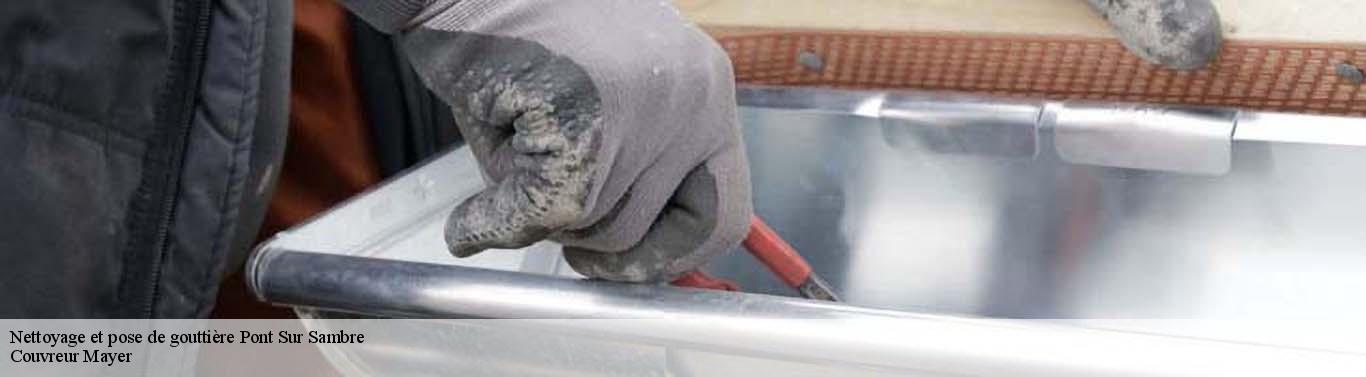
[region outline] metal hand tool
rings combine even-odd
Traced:
[[[770,227],[755,215],[751,221],[749,233],[743,243],[746,250],[789,286],[798,290],[801,296],[806,298],[829,301],[839,301],[832,288],[815,273],[807,261],[789,244],[785,241]],[[739,286],[731,281],[712,277],[701,271],[692,271],[673,281],[673,285],[680,286],[735,291],[739,291]]]

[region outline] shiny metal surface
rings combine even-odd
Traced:
[[[911,318],[909,313],[861,308],[822,301],[665,286],[621,284],[529,274],[520,272],[274,249],[265,249],[256,261],[258,274],[256,290],[265,299],[272,302],[402,318],[594,319],[727,318],[786,318],[809,319],[871,318]]]
[[[740,91],[757,211],[812,262],[813,266],[850,304],[880,308],[1023,318],[1366,318],[1366,304],[1352,298],[1366,288],[1366,198],[1366,176],[1354,173],[1366,167],[1366,129],[1362,119],[1237,111],[1226,174],[1207,175],[1074,164],[1059,155],[1051,114],[1072,105],[1012,100],[998,102],[952,94],[747,88]],[[441,243],[442,220],[449,208],[481,187],[476,166],[458,150],[270,242],[276,248],[572,276],[551,243],[538,244],[526,252],[489,252],[470,259],[450,259]],[[743,253],[734,253],[710,266],[713,274],[741,282],[747,290],[778,295],[793,294]],[[1089,133],[1126,133],[1125,123],[1100,119]],[[1001,130],[1000,142],[963,141],[965,136],[993,134],[986,130]],[[1213,111],[1209,135],[1226,133],[1218,121],[1230,116]]]
[[[324,355],[347,374],[576,375],[729,375],[759,369],[784,375],[920,376],[1078,376],[1283,375],[1313,369],[1317,375],[1350,375],[1366,367],[1366,353],[1153,335],[1145,332],[1100,330],[1054,324],[949,317],[867,309],[824,302],[762,295],[599,282],[486,269],[266,248],[256,261],[261,280],[256,289],[273,302],[306,306],[299,310],[310,330],[367,335],[363,344],[323,345]],[[413,319],[504,318],[490,321],[449,320],[401,321],[364,320],[367,315]]]
[[[324,354],[350,375],[569,376],[733,376],[760,373],[777,376],[999,376],[1003,377],[1218,376],[1358,376],[1366,364],[1363,354],[1151,335],[1139,332],[1123,332],[1036,323],[929,317],[871,320],[818,320],[709,318],[678,317],[669,319],[395,320],[314,319],[308,323],[311,330],[367,334],[365,344],[324,347]]]
[[[912,355],[957,355],[951,368],[933,370],[958,375],[1029,375],[1023,369],[1043,375],[1104,375],[1091,368],[1033,354],[1035,365],[1011,352],[1035,347],[989,329],[1007,322],[987,320],[970,332],[912,313],[1013,318],[1326,319],[1359,320],[1366,312],[1366,195],[1366,119],[1220,110],[1183,110],[1138,114],[1109,105],[989,99],[942,93],[890,93],[804,89],[746,88],[739,92],[757,213],[803,254],[850,307],[751,294],[700,293],[667,287],[633,287],[578,281],[549,242],[518,251],[490,251],[469,259],[450,258],[440,237],[447,210],[482,187],[469,152],[457,149],[266,243],[254,254],[249,273],[255,291],[266,300],[308,307],[404,317],[464,316],[574,318],[631,316],[686,318],[791,316],[908,319],[926,331],[883,343],[865,343],[830,332],[833,342],[803,352],[843,350],[836,359],[894,368],[930,365]],[[741,250],[712,262],[707,272],[740,283],[747,292],[792,296],[793,292]],[[1064,326],[1017,339],[1074,339],[1077,329]],[[1115,374],[1156,375],[1175,364],[1148,363]],[[948,344],[905,340],[967,335],[982,341]],[[1100,348],[1130,339],[1106,332],[1087,346]],[[726,365],[754,367],[773,360],[738,355]],[[850,372],[799,363],[793,370]],[[1205,350],[1209,354],[1247,360],[1250,354]],[[336,312],[306,310],[307,318],[335,318]],[[1156,333],[1190,336],[1189,329],[1164,329]],[[620,336],[630,340],[650,331],[639,328]],[[474,354],[484,349],[472,346],[450,348]],[[1004,369],[978,370],[971,365],[997,365]],[[691,365],[717,364],[715,355]],[[607,324],[590,331],[614,331]]]
[[[1057,153],[1065,161],[1076,164],[1215,175],[1225,174],[1230,168],[1236,111],[1223,109],[1179,109],[1141,105],[1081,103],[1068,103],[1058,107],[1051,113]]]
[[[1058,140],[1048,116],[1068,104],[1040,102],[1039,151],[1032,159],[944,152],[927,138],[910,143],[889,140],[884,121],[866,116],[840,115],[826,108],[803,109],[804,102],[782,100],[811,90],[795,90],[767,99],[767,90],[742,91],[742,102],[768,105],[743,111],[757,212],[796,247],[850,304],[885,308],[1023,318],[1366,318],[1366,302],[1356,299],[1366,283],[1366,194],[1366,147],[1366,119],[1252,112],[1220,113],[1214,119],[1237,118],[1233,132],[1215,123],[1207,127],[1229,137],[1227,172],[1219,175],[1075,164],[1056,153]],[[746,260],[733,256],[713,265],[713,273],[767,293],[782,294],[781,286],[752,271]],[[1119,124],[1090,126],[1093,133],[1131,132]],[[867,97],[886,99],[888,94],[870,93]]]
[[[1305,115],[1299,114],[1252,112],[1240,112],[1237,121],[1237,131],[1234,135],[1234,140],[1242,142],[1261,142],[1287,144],[1305,144],[1329,146],[1345,146],[1366,147],[1366,127],[1362,127],[1362,118]]]
[[[1231,109],[1183,108],[1114,103],[1035,101],[1012,99],[991,99],[962,94],[934,92],[863,92],[832,90],[809,90],[757,87],[740,89],[740,98],[745,106],[877,119],[882,122],[885,140],[889,144],[936,152],[1019,158],[1032,158],[1037,154],[1041,136],[1053,138],[1057,155],[1064,161],[1076,164],[1215,175],[1226,173],[1230,164],[1233,133],[1239,112]],[[1350,118],[1312,117],[1298,119],[1304,122],[1352,122]],[[1245,119],[1275,118],[1276,114],[1246,113]]]
[[[885,96],[878,114],[886,141],[892,145],[913,148],[921,148],[940,153],[956,153],[998,157],[1031,158],[1036,154],[1042,108],[1039,104],[1022,101],[1003,101],[986,102],[966,96],[937,93],[903,93]]]

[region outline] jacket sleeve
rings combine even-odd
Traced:
[[[342,5],[380,31],[391,34],[400,31],[418,23],[428,15],[438,12],[460,1],[461,0],[339,0]]]

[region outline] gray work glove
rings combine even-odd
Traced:
[[[636,0],[345,0],[346,5],[371,24],[396,35],[425,84],[451,107],[456,123],[482,168],[489,187],[457,206],[448,219],[445,235],[451,253],[462,258],[490,248],[518,248],[547,238],[563,244],[565,257],[575,270],[588,277],[631,282],[663,282],[697,268],[712,257],[735,247],[744,238],[751,213],[749,177],[737,119],[732,68],[725,52],[704,33],[683,19],[668,2]]]
[[[1127,49],[1147,61],[1178,69],[1195,69],[1205,66],[1217,56],[1222,44],[1221,25],[1218,13],[1210,0],[1087,0],[1110,23]]]

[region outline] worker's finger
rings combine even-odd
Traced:
[[[583,215],[583,207],[579,197],[552,184],[546,183],[543,178],[531,173],[517,173],[473,196],[455,208],[450,215],[445,230],[445,237],[449,251],[457,257],[466,257],[490,248],[520,248],[544,239],[552,233],[563,228]]]
[[[414,36],[410,47],[431,55],[426,60],[438,79],[428,83],[451,107],[456,123],[480,162],[490,186],[457,206],[450,215],[445,230],[446,244],[453,255],[464,258],[489,248],[519,248],[541,240],[584,217],[594,176],[598,169],[597,152],[600,147],[601,111],[600,99],[586,72],[564,58],[540,49],[523,46],[506,47],[511,43],[473,43],[480,38],[458,35],[430,41]],[[467,51],[482,51],[483,57],[471,62]]]
[[[689,173],[684,179],[659,216],[638,244],[622,252],[608,253],[566,246],[563,253],[570,266],[584,276],[622,282],[657,282],[670,281],[684,273],[698,268],[710,259],[735,247],[745,236],[752,211],[747,169],[743,162],[743,151],[736,147],[721,153]]]
[[[491,154],[490,158],[511,160],[487,165],[504,168],[494,184],[457,206],[448,218],[445,236],[450,252],[459,257],[466,257],[489,248],[519,248],[541,240],[583,217],[592,169],[588,140],[576,140],[561,128],[547,124],[546,115],[534,111],[519,115],[515,132],[502,151]],[[580,139],[589,137],[580,134]]]
[[[603,216],[586,227],[566,230],[553,235],[552,239],[564,246],[603,252],[622,252],[638,244],[653,225],[654,221],[670,201],[685,177],[704,160],[697,159],[688,163],[656,163],[637,175],[629,187],[609,208]],[[687,150],[673,149],[664,152],[656,161],[688,161]]]

